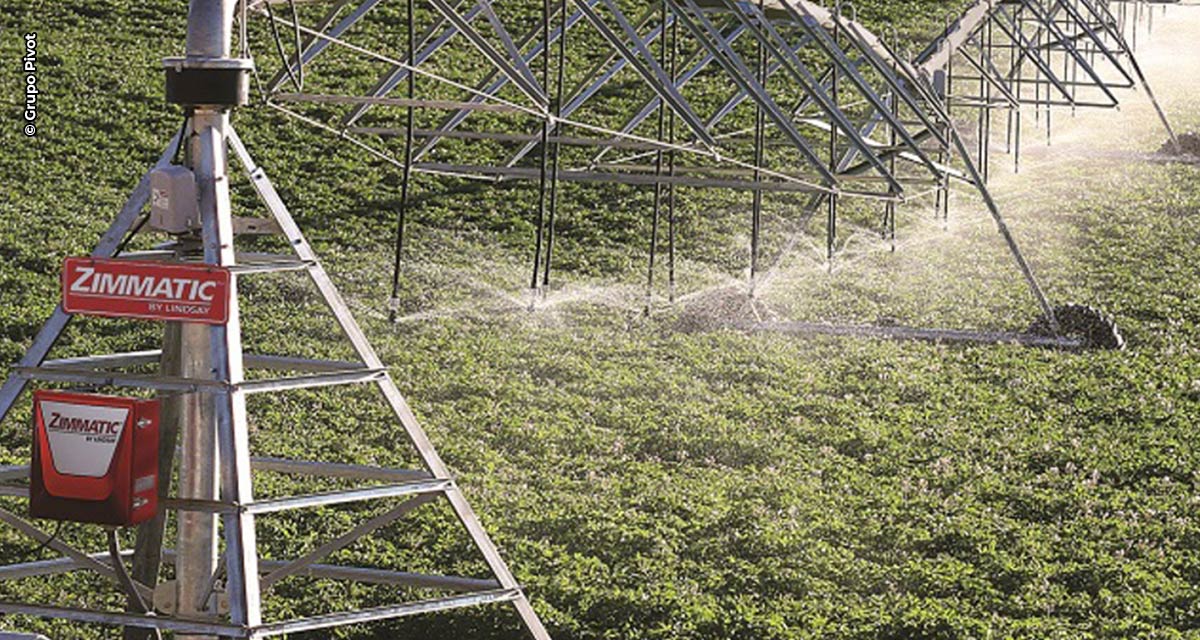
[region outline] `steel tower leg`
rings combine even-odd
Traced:
[[[264,171],[256,165],[234,130],[230,129],[227,133],[230,144],[263,202],[278,223],[289,244],[299,259],[312,264],[308,271],[323,300],[361,360],[368,369],[386,370],[383,363],[371,345],[335,286],[324,269]],[[511,600],[533,640],[550,640],[550,636],[466,499],[453,483],[442,494],[480,552],[500,587],[516,594]],[[434,478],[447,479],[453,477],[389,374],[376,379],[379,390],[405,431],[410,442],[428,470]]]
[[[29,349],[0,388],[0,422],[3,422],[28,383],[27,379],[15,372],[15,368],[40,366],[69,323],[71,316],[64,311],[60,305],[42,326]],[[90,255],[97,258],[110,258],[115,255],[130,232],[137,227],[143,209],[149,200],[150,192],[149,170],[139,181],[119,213]],[[179,139],[178,134],[168,144],[152,168],[164,167],[169,164]]]

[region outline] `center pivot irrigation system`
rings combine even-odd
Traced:
[[[878,37],[857,21],[850,3],[827,9],[813,2],[770,0],[665,0],[626,6],[614,0],[549,0],[537,5],[473,0],[385,3],[378,0],[319,2],[323,15],[313,28],[301,25],[294,3],[275,0],[250,4],[270,22],[283,68],[259,84],[266,106],[334,135],[402,169],[394,285],[398,280],[414,172],[485,181],[535,180],[539,185],[530,286],[536,292],[550,285],[563,182],[643,185],[653,189],[646,296],[649,310],[664,249],[669,300],[676,300],[677,189],[685,187],[750,191],[749,294],[770,271],[762,251],[764,193],[803,197],[799,229],[823,212],[826,264],[837,258],[840,227],[850,226],[838,205],[880,203],[873,230],[895,247],[897,206],[932,199],[940,220],[949,220],[951,186],[958,183],[978,192],[1040,309],[1039,335],[792,324],[813,331],[1025,343],[1061,347],[1119,347],[1124,343],[1113,322],[1094,309],[1075,304],[1056,306],[1047,298],[987,189],[994,123],[1007,119],[1006,148],[1019,168],[1023,105],[1050,131],[1052,109],[1117,107],[1119,90],[1141,86],[1158,108],[1126,37],[1153,14],[1143,3],[1111,3],[1106,0],[980,0],[946,23],[945,31],[917,56],[901,52],[897,36]],[[350,60],[379,65],[378,78],[367,92],[348,94],[341,76]],[[282,34],[294,34],[294,55],[285,52]],[[464,70],[453,61],[477,59],[477,68]]]
[[[1007,115],[1007,149],[1019,158],[1023,105],[1031,105],[1049,128],[1052,107],[1113,107],[1116,91],[1146,84],[1125,36],[1149,10],[1101,0],[1001,0],[975,2],[919,55],[908,57],[855,21],[853,12],[795,0],[662,0],[630,19],[615,0],[547,0],[541,4],[479,0],[420,0],[407,0],[401,13],[388,14],[382,0],[332,0],[315,28],[300,24],[305,3],[191,0],[185,57],[167,60],[167,96],[186,113],[185,125],[135,190],[90,257],[64,263],[63,301],[0,391],[0,420],[32,380],[75,388],[34,392],[32,465],[0,469],[0,495],[29,498],[32,517],[109,526],[108,552],[79,549],[5,508],[0,519],[62,557],[0,567],[0,581],[88,571],[111,581],[129,603],[125,611],[73,604],[0,602],[0,613],[123,626],[131,639],[173,630],[181,637],[263,638],[487,604],[510,603],[533,638],[549,636],[276,191],[230,124],[231,111],[248,104],[251,84],[257,82],[266,106],[332,133],[404,170],[397,243],[402,240],[413,171],[481,180],[533,179],[540,186],[532,281],[534,290],[550,284],[560,182],[640,184],[655,189],[648,286],[652,290],[664,219],[670,294],[673,298],[677,188],[747,190],[753,197],[751,275],[759,278],[764,193],[800,193],[809,216],[825,212],[829,259],[834,257],[840,206],[846,198],[879,203],[878,232],[894,239],[898,204],[930,196],[945,217],[952,183],[966,184],[979,193],[1042,310],[1046,343],[1120,347],[1116,329],[1090,308],[1049,304],[986,188],[994,114]],[[349,384],[375,384],[423,465],[415,471],[251,456],[246,400],[249,395]],[[238,279],[272,271],[307,273],[358,357],[353,363],[242,353]],[[486,577],[431,575],[323,562],[341,550],[435,501],[448,506],[489,571]],[[291,559],[259,558],[255,520],[269,514],[382,500],[392,502],[377,515]],[[355,611],[309,613],[297,619],[264,620],[264,604],[281,581],[300,576],[386,586],[414,598]],[[153,351],[47,359],[55,342],[75,314],[163,321],[163,347]],[[349,488],[303,495],[257,498],[252,484],[263,472],[354,484]],[[251,57],[247,20],[262,13],[284,65],[272,79],[259,77]],[[273,219],[235,218],[230,197],[230,149]],[[311,91],[337,88],[347,69],[364,61],[384,66],[366,95]],[[284,236],[292,256],[239,251],[237,235],[264,232]],[[129,251],[130,240],[145,226],[170,238],[150,251]],[[155,392],[158,398],[112,397],[77,391],[116,387]],[[138,525],[136,549],[121,552],[115,527]],[[457,45],[475,50],[474,66],[455,55],[439,66],[438,53]],[[377,53],[378,44],[395,42],[398,15],[407,46],[401,54]],[[389,122],[389,107],[402,107],[402,127]],[[392,154],[385,138],[402,137],[403,152]],[[176,545],[163,545],[172,512]],[[173,565],[173,579],[162,580],[163,564]],[[418,113],[439,116],[419,128]],[[294,37],[294,57],[285,51],[288,32]]]

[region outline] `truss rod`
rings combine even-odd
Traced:
[[[819,185],[801,181],[788,182],[750,181],[692,178],[685,176],[656,176],[651,173],[610,173],[573,169],[560,172],[560,179],[567,182],[610,182],[616,184],[639,185],[653,185],[658,181],[679,186],[725,188],[737,190],[760,190],[776,192],[825,193],[830,192]],[[536,167],[501,167],[486,165],[468,165],[444,163],[418,163],[413,169],[446,175],[470,175],[493,176],[508,179],[537,179],[538,171]],[[848,190],[843,189],[840,193],[866,198],[882,200],[892,197],[885,193]],[[753,171],[753,167],[747,167],[747,171]]]
[[[510,60],[498,51],[485,39],[451,6],[444,0],[427,0],[431,5],[448,20],[487,58],[498,68],[540,109],[547,109],[548,99],[544,89],[533,79],[526,76],[528,69],[519,69],[513,64],[523,64],[518,56],[516,60]],[[488,0],[478,0],[483,3]]]
[[[555,114],[557,118],[569,116],[582,106],[628,65],[628,60],[613,51],[602,64],[596,64],[589,73],[584,87],[574,93],[573,97]],[[506,166],[515,166],[537,146],[537,142],[533,141],[526,144],[507,160]],[[641,28],[647,23],[654,12],[648,9],[635,23],[636,28]],[[661,28],[656,28],[650,35],[646,41],[651,42],[660,36]],[[566,37],[560,37],[559,42]]]
[[[753,168],[750,164],[726,157],[713,150],[702,150],[691,147],[674,144],[666,144],[652,139],[620,132],[597,126],[564,118],[556,119],[550,114],[542,112],[499,98],[430,72],[413,67],[405,62],[314,31],[306,27],[300,26],[302,31],[315,34],[319,37],[333,40],[337,44],[366,56],[407,68],[418,74],[426,76],[432,79],[513,108],[538,118],[547,118],[554,119],[562,124],[626,139],[661,145],[665,148],[695,154],[746,167]],[[369,153],[399,166],[404,165],[387,154],[379,151],[347,135],[345,131],[336,129],[276,104],[268,102],[267,105],[285,114],[327,131],[351,142]],[[792,176],[763,168],[763,172],[767,176],[798,183],[803,181]],[[276,16],[274,20],[291,27],[292,22]],[[585,0],[574,0],[581,6]],[[824,186],[817,189],[832,190]]]
[[[766,91],[757,81],[749,69],[732,48],[724,44],[717,29],[693,0],[683,0],[696,20],[680,7],[674,6],[676,15],[684,25],[726,70],[729,77],[760,104],[779,128],[791,141],[821,177],[826,185],[836,188],[838,181],[825,165],[823,161],[803,137]]]
[[[271,101],[293,103],[374,105],[439,109],[466,109],[470,110],[509,113],[521,113],[525,111],[509,105],[465,102],[461,101],[360,96],[351,96],[299,93],[278,93],[270,97]]]
[[[710,147],[716,147],[717,143],[709,134],[687,101],[675,88],[666,73],[658,64],[643,42],[611,0],[600,1],[616,16],[627,36],[644,58],[640,63],[637,56],[612,30],[589,5],[581,0],[574,1],[589,22],[629,63],[662,99],[666,100],[700,140]]]
[[[712,54],[702,49],[685,62],[684,66],[689,68],[681,74],[676,74],[673,82],[678,89],[682,89],[686,84],[702,72],[716,57]],[[661,98],[656,95],[646,102],[638,113],[621,127],[621,132],[628,133],[634,130],[653,114],[661,102]],[[745,27],[737,24],[730,33],[721,37],[726,44],[731,44],[745,31]],[[605,147],[593,158],[592,163],[600,162],[610,149]],[[705,128],[711,131],[715,124],[712,119],[705,123]],[[677,21],[672,19],[671,25],[673,30],[677,29]],[[714,136],[719,140],[721,136]]]
[[[755,6],[748,4],[762,28],[757,28],[737,7],[733,0],[724,0],[732,11],[747,27],[758,42],[774,57],[779,61],[803,92],[813,100],[822,110],[824,116],[830,119],[841,133],[845,135],[852,145],[865,155],[879,174],[884,177],[897,192],[902,192],[903,188],[895,179],[858,133],[857,128],[852,125],[841,109],[833,103],[821,84],[812,74],[774,27],[770,24],[762,10]],[[765,73],[759,83],[765,85]]]
[[[754,165],[719,155],[712,151],[701,150],[676,144],[665,143],[648,138],[623,133],[563,118],[562,123],[599,133],[656,146],[665,150],[679,151],[713,159],[749,169],[755,169]],[[268,102],[267,106],[304,123],[335,135],[379,159],[401,168],[404,164],[391,155],[381,151],[361,141],[344,130],[339,130],[275,103]],[[763,175],[796,185],[788,190],[799,191],[812,191],[833,192],[830,188],[793,176],[761,167]],[[438,170],[438,166],[456,166],[436,163],[417,163],[412,170],[431,174],[451,176],[479,180],[489,180],[495,178],[482,173],[473,173]]]
[[[477,103],[501,90],[509,80],[496,70],[491,72],[476,88],[478,93],[470,98],[470,103]],[[438,131],[449,132],[457,128],[471,114],[470,110],[464,109],[450,116],[439,124]],[[582,13],[576,12],[568,16],[565,24],[552,31],[550,39],[551,43],[559,38],[582,18]],[[420,160],[437,145],[442,136],[431,136],[415,153],[413,158]],[[539,41],[524,58],[526,64],[531,64],[534,59],[548,49],[548,44]],[[523,37],[518,47],[523,48],[538,37],[539,29],[535,28]],[[599,0],[587,0],[594,4]]]
[[[445,28],[441,34],[434,38],[434,33],[440,28],[447,25],[444,17],[439,17],[438,21],[429,27],[421,36],[420,52],[416,56],[412,66],[423,64],[458,33],[458,29],[452,25]],[[369,94],[374,97],[380,97],[389,93],[407,79],[409,72],[406,68],[393,66],[391,70],[380,78]],[[353,111],[345,116],[341,122],[341,126],[348,127],[352,126],[370,109],[371,105],[365,104],[356,107]],[[481,10],[476,4],[464,17],[469,22],[473,21]],[[460,4],[461,0],[456,0],[452,6],[456,7]]]
[[[805,4],[799,4],[797,8],[784,1],[785,7],[798,21],[802,29],[809,33],[835,65],[858,90],[877,112],[881,113],[890,126],[896,129],[925,166],[936,176],[938,172],[932,160],[928,158],[903,125],[891,114],[891,110],[871,87],[855,65],[846,55],[839,45],[819,26],[811,26],[805,17],[814,18],[814,9]],[[901,82],[893,76],[887,64],[879,56],[876,48],[862,41],[861,33],[852,32],[844,26],[841,16],[834,12],[828,16],[863,55],[871,67],[875,69],[898,97],[936,134],[936,128],[923,109],[908,93]]]

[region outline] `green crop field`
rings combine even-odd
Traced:
[[[536,312],[526,311],[537,188],[417,177],[401,282],[401,323],[386,321],[399,172],[317,131],[262,109],[245,109],[233,121],[259,162],[267,169],[552,633],[559,640],[1043,639],[1200,638],[1200,166],[1150,161],[1165,137],[1145,97],[1129,92],[1121,111],[1058,113],[1053,147],[1031,132],[1026,164],[1017,176],[997,144],[994,192],[1053,300],[1092,304],[1113,315],[1129,340],[1128,350],[1073,353],[1008,346],[959,346],[695,329],[682,321],[689,305],[656,300],[649,318],[641,313],[651,188],[564,186],[554,286]],[[186,4],[177,0],[0,0],[0,341],[0,374],[5,377],[57,303],[62,258],[87,253],[180,122],[164,99],[160,58],[182,53]],[[829,272],[802,248],[783,254],[797,200],[768,195],[767,254],[784,257],[762,303],[783,319],[1023,330],[1037,310],[980,204],[966,191],[957,194],[949,229],[934,225],[928,201],[906,207],[896,254],[876,246]],[[252,398],[252,447],[264,455],[400,466],[413,464],[401,433],[368,389]],[[750,197],[684,189],[680,211],[680,293],[694,300],[744,278]],[[243,288],[247,351],[347,359],[350,351],[300,275],[248,277]],[[479,575],[486,570],[448,512],[436,506],[332,557],[404,570]],[[1178,129],[1200,131],[1200,6],[1180,6],[1157,16],[1142,59]],[[520,639],[516,616],[500,606],[340,630],[346,638]],[[387,504],[260,518],[258,534],[265,558],[291,557],[381,511]],[[399,592],[296,577],[277,586],[266,616],[371,606],[394,599]],[[926,42],[961,1],[858,2],[861,20],[914,44]],[[156,324],[93,320],[74,322],[55,353],[74,355],[155,348],[162,334]],[[34,599],[57,604],[120,604],[100,578],[76,575],[0,585],[0,599]],[[28,31],[38,32],[40,100],[37,137],[21,133],[19,61]],[[27,397],[0,430],[0,464],[24,464],[30,454]],[[0,620],[0,629],[39,630],[58,639],[117,637],[116,632],[17,618]],[[52,557],[8,528],[0,528],[0,564]],[[62,538],[101,551],[95,528],[64,526]],[[255,52],[268,72],[280,66],[259,20]],[[301,485],[266,474],[255,492],[283,496]],[[258,213],[242,177],[233,180],[235,208]],[[25,504],[3,497],[0,507],[20,514]]]

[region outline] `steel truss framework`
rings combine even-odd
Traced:
[[[1014,167],[1019,170],[1022,139],[1022,106],[1031,106],[1038,121],[1044,118],[1047,140],[1051,137],[1054,108],[1117,108],[1121,91],[1141,87],[1150,99],[1171,141],[1178,148],[1178,140],[1141,69],[1126,33],[1138,34],[1136,24],[1144,17],[1152,25],[1152,11],[1141,3],[1110,3],[1097,0],[1062,0],[1045,4],[1010,0],[977,2],[948,24],[942,34],[916,58],[916,65],[946,99],[948,109],[957,108],[976,111],[976,162],[986,179],[990,173],[990,148],[995,111],[1006,119],[1005,150],[1013,155]]]
[[[353,41],[357,31],[366,40],[382,0],[334,1],[314,29],[272,12],[268,20],[306,35],[296,58],[263,84],[265,102],[272,108],[339,136],[404,170],[397,236],[402,244],[412,172],[485,180],[536,179],[540,187],[531,288],[550,284],[560,182],[596,182],[647,186],[655,189],[646,298],[650,303],[665,217],[669,298],[675,294],[676,187],[685,186],[752,191],[750,266],[752,292],[762,270],[761,239],[764,192],[811,193],[804,220],[824,210],[826,259],[834,260],[839,232],[839,202],[848,198],[883,202],[878,233],[895,243],[897,206],[933,193],[939,217],[948,218],[951,183],[962,182],[979,192],[1050,327],[1057,327],[1054,311],[987,190],[993,111],[1008,109],[1008,147],[1019,160],[1021,105],[1032,104],[1039,119],[1053,107],[1113,107],[1119,88],[1148,87],[1124,35],[1125,21],[1149,15],[1106,0],[980,0],[952,21],[928,49],[911,59],[898,51],[897,38],[880,39],[838,6],[830,10],[804,0],[661,0],[631,18],[614,0],[544,0],[540,18],[515,37],[518,21],[501,19],[497,10],[513,4],[479,0],[406,0],[407,48],[389,55]],[[321,71],[321,55],[339,48],[388,65],[368,94],[353,96],[285,90],[302,68]],[[436,65],[456,44],[474,50],[490,69],[484,76],[456,77]],[[640,107],[608,127],[595,114],[611,110],[613,81],[640,86]],[[433,155],[477,157],[444,148],[448,140],[501,146],[499,162],[433,161]],[[363,124],[378,107],[403,107],[405,126]],[[695,85],[714,80],[733,91],[715,105],[688,91]],[[498,110],[510,116],[504,132],[466,125]],[[978,128],[971,145],[961,131],[963,109],[976,109]],[[305,103],[324,109],[344,104],[344,112],[332,118],[305,114]],[[433,126],[417,127],[414,111],[426,118],[431,111],[447,111]],[[730,124],[739,109],[753,111],[753,126]],[[403,138],[403,152],[393,154],[383,138]],[[418,98],[417,79],[439,100]],[[261,1],[250,8],[263,12],[284,0]],[[592,47],[603,55],[577,55],[579,47]],[[417,31],[418,8],[425,14]]]
[[[969,185],[981,195],[1052,328],[1056,317],[986,188],[992,111],[1008,110],[1011,148],[1019,146],[1021,106],[1052,107],[1115,106],[1117,90],[1146,84],[1125,36],[1130,11],[1106,0],[994,0],[975,3],[926,50],[910,60],[848,15],[800,0],[665,0],[630,19],[613,0],[545,0],[539,21],[518,38],[491,0],[421,0],[431,19],[418,33],[414,0],[407,0],[404,54],[387,56],[348,39],[382,0],[335,0],[314,29],[272,12],[268,20],[307,35],[293,64],[262,83],[269,107],[332,132],[405,170],[400,238],[412,171],[487,180],[536,179],[541,194],[531,286],[550,283],[559,182],[609,182],[654,187],[649,285],[653,285],[661,220],[666,219],[669,281],[673,288],[676,186],[740,189],[753,194],[751,269],[757,275],[764,192],[809,193],[809,211],[826,211],[828,250],[832,258],[841,198],[863,198],[883,203],[882,233],[894,237],[897,205],[933,192],[944,216],[952,180]],[[201,201],[206,223],[201,244],[149,253],[123,251],[143,219],[150,181],[145,176],[93,253],[96,257],[187,259],[228,266],[240,277],[283,271],[307,272],[357,354],[357,363],[242,354],[239,322],[211,330],[214,376],[181,375],[177,352],[160,351],[46,360],[71,317],[59,308],[0,391],[1,421],[30,381],[135,388],[203,397],[214,406],[222,470],[220,491],[214,499],[168,497],[163,508],[220,516],[226,539],[224,567],[208,577],[206,596],[223,577],[230,603],[229,621],[1,602],[0,612],[226,637],[259,638],[492,603],[512,603],[533,638],[549,636],[265,174],[232,129],[215,126],[188,131],[202,138],[198,170],[222,175],[227,147],[231,149],[295,255],[237,254],[227,196]],[[350,384],[376,384],[424,465],[422,470],[396,470],[251,457],[247,437],[245,398],[252,394]],[[331,554],[440,498],[450,505],[490,569],[491,579],[425,575],[321,563]],[[281,580],[296,574],[447,592],[434,599],[270,623],[261,621],[261,597]],[[255,519],[258,515],[388,498],[404,502],[293,560],[259,561],[254,541]],[[281,90],[336,47],[387,65],[366,96]],[[1,567],[0,580],[90,570],[115,581],[119,577],[108,557],[70,546],[9,511],[0,510],[0,520],[63,555],[57,559]],[[261,500],[252,497],[252,471],[370,481],[352,490]],[[160,561],[178,562],[179,551],[161,548],[162,520],[141,534],[134,560],[138,596],[153,596]],[[632,79],[649,91],[616,125],[588,111],[612,95],[604,90],[618,79]],[[434,68],[435,55],[455,41],[473,48],[489,68],[475,77],[454,79]],[[509,151],[501,162],[468,164],[434,159],[449,140],[486,141]],[[25,496],[27,468],[0,468],[0,495]],[[715,105],[689,94],[690,85],[715,78],[730,91]],[[975,150],[959,132],[955,110],[976,109],[980,115]],[[381,107],[404,108],[405,127],[383,126],[366,121]],[[568,38],[601,47],[571,71]],[[464,126],[486,115],[523,127],[499,132]],[[304,104],[345,109],[334,121],[301,111]],[[445,112],[433,127],[416,127],[417,110]],[[752,126],[727,125],[739,108],[752,109]],[[375,137],[398,136],[406,142],[399,157]],[[418,99],[417,77],[443,90]],[[574,164],[565,147],[589,150],[585,161]],[[274,371],[273,377],[247,379],[246,368]],[[155,166],[170,164],[177,137]],[[159,362],[157,374],[127,372]],[[242,10],[269,11],[261,0]]]

